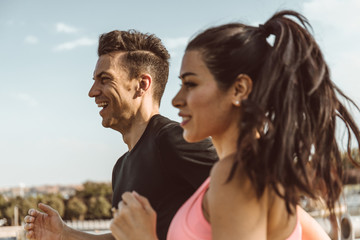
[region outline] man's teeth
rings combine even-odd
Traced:
[[[104,102],[97,104],[99,108],[100,107],[104,107],[108,105],[108,103]]]
[[[189,117],[182,117],[183,122],[184,121],[187,121],[191,118]]]

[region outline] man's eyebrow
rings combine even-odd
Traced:
[[[99,73],[94,77],[92,78],[94,79],[99,78],[103,75],[107,75],[111,77],[113,77],[112,74],[111,74],[107,72],[103,71]]]
[[[183,79],[187,77],[188,76],[196,76],[196,74],[192,72],[186,72],[182,74],[178,77],[181,79]]]

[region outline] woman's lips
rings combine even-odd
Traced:
[[[191,119],[191,117],[189,116],[182,116],[182,122],[180,124],[182,127],[186,125]]]

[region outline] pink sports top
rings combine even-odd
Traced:
[[[178,211],[171,222],[167,236],[167,240],[212,240],[211,225],[207,221],[204,216],[202,210],[202,203],[204,195],[209,186],[210,178],[207,178],[205,181],[198,189],[182,206]],[[298,218],[297,224],[292,234],[285,240],[301,240],[302,232],[300,223]]]

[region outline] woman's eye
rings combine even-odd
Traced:
[[[182,85],[186,88],[191,88],[196,86],[198,85],[192,82],[184,82]]]

